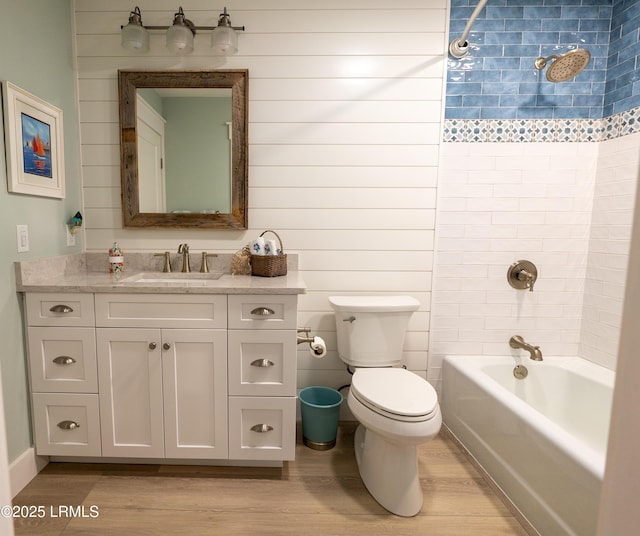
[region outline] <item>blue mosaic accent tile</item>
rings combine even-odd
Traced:
[[[533,141],[538,142],[556,142],[556,134],[555,121],[548,119],[539,119],[535,123],[533,135]]]
[[[599,142],[613,139],[635,133],[640,132],[640,107],[636,107],[627,111],[604,118],[576,119],[549,119],[545,118],[525,119],[492,119],[470,120],[444,119],[443,142],[472,142],[476,143],[487,142],[491,143],[512,142]]]

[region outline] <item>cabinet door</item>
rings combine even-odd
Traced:
[[[162,386],[161,334],[158,329],[100,328],[96,331],[97,344],[102,442],[102,456],[151,457],[164,457],[163,407]]]
[[[226,459],[228,455],[227,427],[227,353],[226,330],[215,330],[163,329],[162,336],[165,436],[165,457],[174,458]]]

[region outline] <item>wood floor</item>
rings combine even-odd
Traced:
[[[14,500],[14,505],[42,506],[46,514],[43,518],[15,519],[16,535],[76,536],[99,535],[119,536],[174,535],[275,535],[389,535],[470,536],[527,535],[524,530],[452,441],[442,436],[420,447],[420,475],[425,497],[421,513],[412,518],[401,518],[388,513],[371,498],[359,479],[353,451],[354,424],[345,423],[340,426],[337,446],[330,451],[314,451],[298,443],[295,461],[286,463],[283,468],[236,468],[191,466],[84,464],[50,463]],[[80,513],[79,506],[84,506],[84,517],[71,517]],[[65,510],[65,506],[73,506],[75,511]]]

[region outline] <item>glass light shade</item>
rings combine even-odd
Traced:
[[[166,37],[166,47],[171,53],[182,55],[192,53],[194,46],[194,34],[187,26],[180,24],[174,24],[167,30]]]
[[[126,49],[135,52],[139,52],[141,53],[149,51],[149,35],[146,29],[142,26],[136,23],[131,22],[121,28],[121,46]]]
[[[213,31],[211,37],[211,46],[217,54],[230,55],[234,54],[238,51],[237,42],[237,34],[233,28],[226,26],[218,26]]]

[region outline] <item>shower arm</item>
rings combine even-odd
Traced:
[[[549,61],[553,59],[553,60],[557,60],[561,56],[557,54],[555,54],[545,57],[539,57],[535,60],[534,64],[536,68],[536,69],[540,70],[544,69]]]
[[[488,0],[480,0],[468,21],[460,38],[451,41],[449,47],[449,52],[451,56],[457,59],[460,59],[468,54],[469,44],[466,39],[468,34],[470,31],[472,26],[480,12],[484,7]]]

